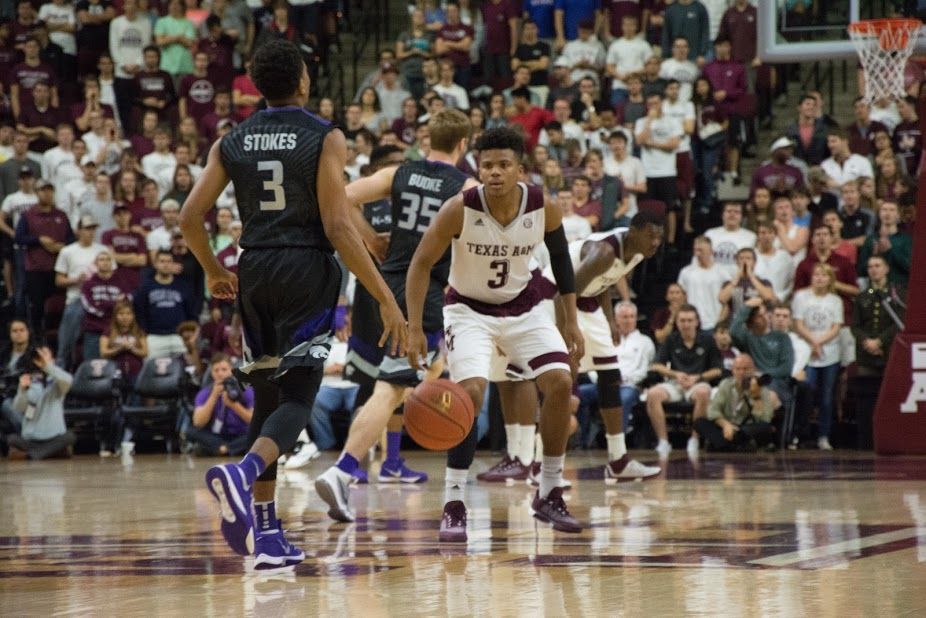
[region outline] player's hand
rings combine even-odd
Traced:
[[[584,355],[584,339],[582,334],[575,321],[567,321],[563,328],[562,333],[564,339],[571,358],[577,363],[581,360]]]
[[[232,300],[236,298],[238,291],[238,280],[236,275],[226,269],[222,268],[218,272],[211,274],[207,274],[207,286],[213,298],[224,300]]]
[[[407,349],[408,339],[408,327],[405,318],[394,299],[390,298],[389,303],[380,303],[380,315],[383,326],[383,333],[378,343],[379,347],[383,347],[389,342],[389,353],[393,356],[399,356],[404,355]]]
[[[368,249],[379,264],[385,261],[390,242],[390,233],[388,232],[376,233],[375,241],[368,243]]]
[[[427,340],[423,331],[420,327],[412,328],[408,328],[407,356],[410,366],[416,371],[425,368],[423,362],[427,357]]]

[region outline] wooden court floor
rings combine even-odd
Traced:
[[[0,615],[5,616],[495,616],[653,616],[685,614],[708,616],[926,616],[926,458],[804,452],[766,455],[702,456],[696,466],[676,453],[661,478],[643,483],[605,485],[600,464],[604,453],[590,452],[567,457],[568,476],[576,483],[568,498],[571,511],[590,526],[580,535],[558,534],[531,518],[527,484],[469,486],[469,544],[448,548],[435,542],[442,503],[442,455],[413,452],[408,463],[433,475],[423,486],[357,486],[351,490],[359,521],[349,525],[329,522],[310,482],[334,459],[330,452],[302,471],[282,473],[278,500],[289,538],[305,550],[309,557],[291,573],[260,578],[227,549],[218,531],[217,509],[201,481],[211,461],[181,456],[147,455],[128,460],[87,457],[48,462],[0,462]],[[472,475],[494,463],[488,453],[480,453]]]

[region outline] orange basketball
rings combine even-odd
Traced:
[[[424,382],[417,386],[407,398],[404,405],[404,419],[406,429],[415,442],[424,448],[431,450],[446,450],[460,444],[470,431],[474,421],[474,409],[471,399],[464,389],[457,384],[447,379],[438,379]]]

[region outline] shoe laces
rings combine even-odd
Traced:
[[[569,515],[569,513],[561,493],[554,489],[547,497],[546,499],[553,509],[562,515]]]

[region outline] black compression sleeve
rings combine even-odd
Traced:
[[[552,271],[560,294],[566,294],[575,293],[575,276],[568,250],[568,245],[563,227],[560,226],[554,230],[545,234],[544,239],[545,244],[549,251]]]

